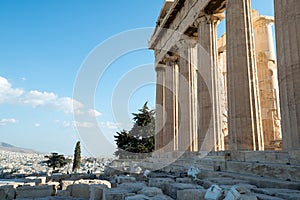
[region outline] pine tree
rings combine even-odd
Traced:
[[[80,142],[79,140],[76,144],[76,146],[74,151],[74,155],[73,166],[72,171],[78,170],[80,168],[81,160],[81,151]]]
[[[133,119],[134,123],[132,129],[128,132],[124,130],[118,133],[114,136],[118,149],[114,154],[120,158],[140,157],[141,158],[146,156],[154,150],[154,140],[155,128],[154,111],[149,109],[146,101],[141,110],[140,108],[138,113],[132,113],[134,117]]]
[[[60,168],[66,165],[67,163],[67,161],[63,155],[59,155],[58,153],[51,153],[51,155],[47,156],[44,157],[49,159],[48,160],[43,162],[49,166],[47,167],[52,167],[54,171],[56,168]]]

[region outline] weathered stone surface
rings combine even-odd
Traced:
[[[0,199],[3,200],[10,200],[14,199],[15,195],[15,190],[13,186],[11,185],[6,185],[8,186],[4,185],[6,186],[1,186],[0,189]]]
[[[157,195],[162,195],[163,193],[161,189],[156,187],[144,187],[142,190],[138,191],[138,194],[143,194],[149,197],[153,197]]]
[[[104,189],[103,192],[103,200],[125,200],[123,199],[127,196],[132,196],[132,192],[131,194],[128,190],[121,188],[112,188],[108,189]]]
[[[142,194],[138,194],[138,195],[126,197],[125,200],[150,200],[151,198],[147,196]]]
[[[80,198],[88,198],[90,197],[89,190],[89,185],[87,184],[72,184],[74,185],[69,185],[67,188],[68,191],[70,191],[70,195],[73,197]]]
[[[70,191],[66,190],[58,190],[56,195],[59,197],[70,197],[71,196]]]
[[[45,185],[43,186],[24,186],[16,188],[16,194],[17,198],[34,198],[43,197],[52,196],[53,192],[53,186],[49,185]]]
[[[238,179],[228,178],[207,178],[206,180],[217,184],[232,185],[233,185],[241,183],[249,183],[249,181],[242,180]]]
[[[152,187],[156,187],[161,188],[164,192],[165,190],[166,185],[176,182],[173,179],[169,178],[150,178],[149,181],[149,186]]]
[[[204,188],[198,185],[193,184],[177,183],[171,183],[173,184],[166,185],[166,191],[165,189],[164,193],[173,198],[176,199],[177,195],[177,191],[187,189],[202,189]]]
[[[158,195],[156,196],[151,198],[151,200],[172,200],[174,199],[166,195]]]
[[[108,185],[101,184],[103,185],[97,184],[98,185],[94,184],[96,185],[90,185],[90,200],[102,200],[103,196],[103,190],[109,187],[106,186]]]
[[[300,197],[300,191],[298,190],[285,189],[271,188],[255,188],[251,190],[253,191],[253,192],[267,195],[280,197],[286,199],[284,198],[290,199],[295,197],[296,196]]]
[[[271,196],[268,195],[255,193],[254,195],[260,200],[284,200],[282,198]]]
[[[176,178],[176,182],[181,183],[192,183],[193,182],[191,178],[187,177],[185,178]]]
[[[116,182],[119,184],[125,183],[129,183],[136,182],[136,178],[135,177],[127,176],[120,176],[116,177]]]
[[[180,200],[191,200],[195,199],[200,200],[204,199],[204,198],[206,191],[205,189],[184,189],[186,190],[181,190],[177,191],[177,199]]]
[[[66,190],[68,186],[73,184],[74,182],[75,181],[63,180],[65,181],[61,181],[60,185],[62,190]]]
[[[30,177],[26,177],[25,180],[27,180],[31,182],[35,182],[36,185],[41,185],[46,183],[46,177],[42,177],[28,176]]]
[[[123,183],[119,185],[118,186],[117,188],[123,189],[128,191],[128,193],[136,193],[141,190],[145,187],[146,187],[146,184],[143,182],[136,182],[132,183]]]

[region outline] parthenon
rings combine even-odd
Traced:
[[[166,0],[157,22],[157,26],[149,42],[149,48],[155,51],[155,68],[157,75],[156,100],[156,125],[155,148],[157,152],[168,152],[185,151],[189,152],[204,151],[217,151],[232,150],[236,151],[291,150],[300,150],[300,38],[300,0],[275,0],[275,17],[263,16],[251,8],[251,0]],[[217,26],[222,20],[226,20],[226,33],[221,37],[217,38]],[[276,37],[277,59],[275,53],[275,45],[273,41],[272,24],[276,26]]]

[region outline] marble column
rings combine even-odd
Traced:
[[[279,84],[282,126],[283,149],[288,150],[293,150],[300,149],[300,0],[275,0],[275,19],[277,52],[278,62],[278,68]]]
[[[280,116],[279,95],[279,91],[276,60],[274,44],[273,39],[272,26],[274,22],[274,17],[258,16],[259,17],[254,18],[255,42],[255,48],[257,64],[258,80],[259,84],[260,100],[262,123],[263,132],[264,140],[264,146],[265,150],[270,150],[279,149],[281,145],[275,145],[280,143],[281,137]]]
[[[176,56],[170,56],[166,59],[165,80],[165,106],[166,110],[165,117],[166,121],[165,130],[164,141],[165,151],[169,152],[173,152],[178,148],[174,145],[176,145],[177,129],[176,114],[177,116],[176,109],[176,73],[175,69],[176,67],[175,62],[177,58]]]
[[[218,65],[217,40],[217,24],[220,19],[221,15],[219,17],[216,15],[204,15],[198,19],[198,66],[198,97],[199,107],[199,141],[198,145],[199,150],[210,151],[210,150],[217,151],[224,150],[224,137],[222,132],[221,109],[221,94],[220,87],[221,75],[218,69]]]
[[[251,0],[227,0],[226,21],[227,64],[228,100],[229,145],[231,150],[264,150],[263,140],[261,118],[260,100],[259,95],[256,65],[254,47],[253,29],[251,15]]]
[[[155,69],[157,74],[156,87],[156,107],[155,136],[155,149],[156,151],[160,151],[163,149],[164,145],[164,139],[165,131],[164,124],[165,118],[164,120],[165,95],[165,66],[161,64],[158,64]]]
[[[193,59],[195,59],[195,55],[196,51],[195,47],[196,43],[193,39],[183,39],[178,43],[179,53],[179,96],[178,119],[179,123],[178,140],[178,151],[197,151],[197,136],[195,128],[194,119],[194,112],[195,114],[193,103],[194,105],[195,99],[194,101],[195,95],[194,86],[195,82],[193,77],[195,73],[195,68]]]

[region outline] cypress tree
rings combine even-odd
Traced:
[[[76,146],[74,151],[74,155],[73,166],[72,171],[78,170],[80,168],[81,160],[81,151],[80,142],[79,140],[76,144]]]

